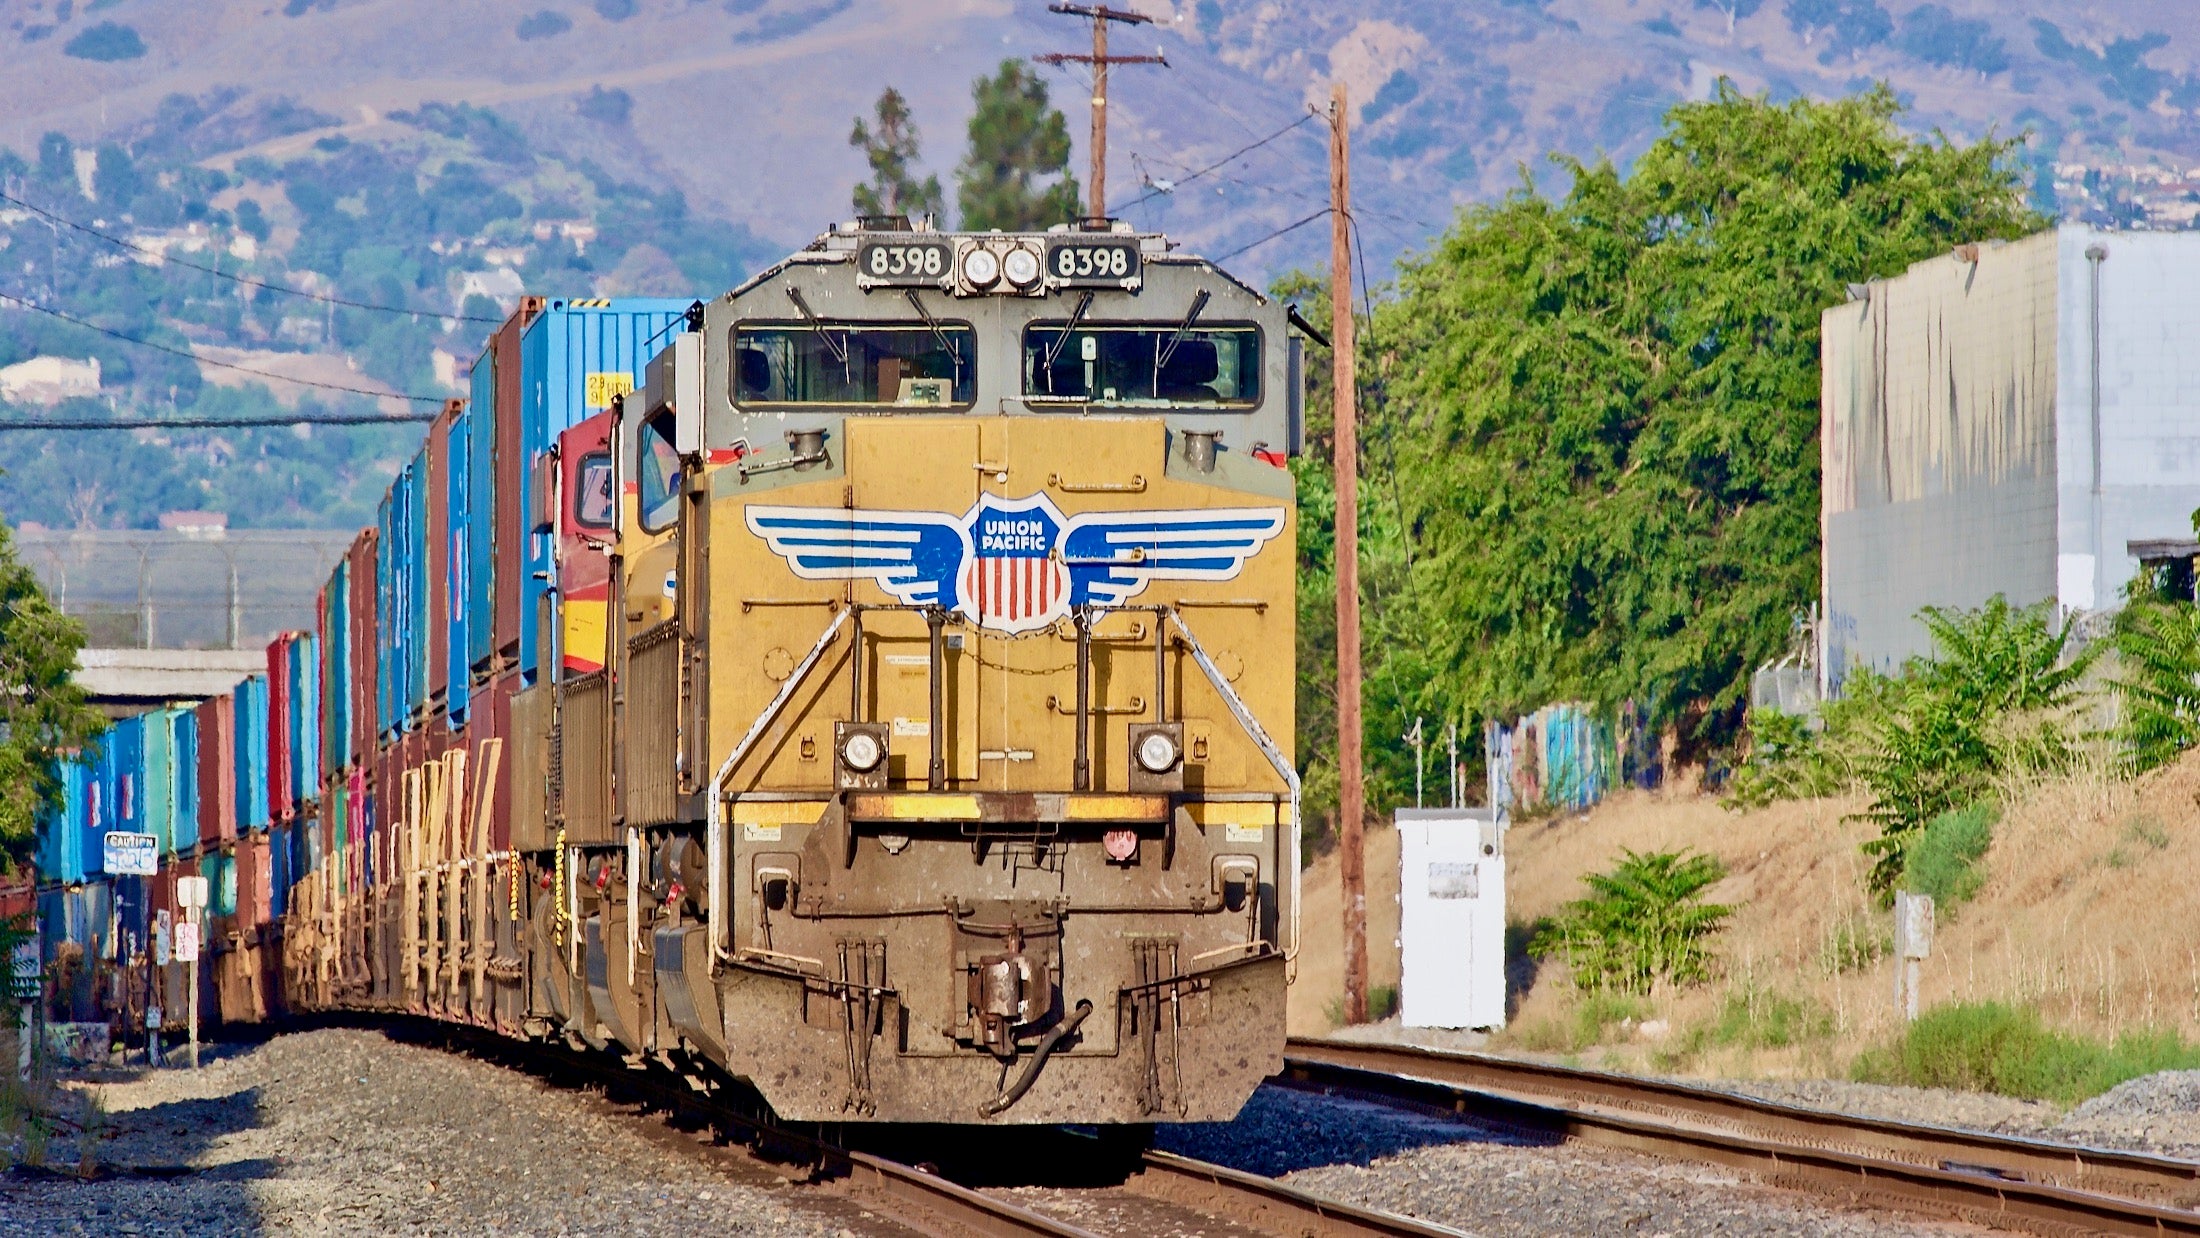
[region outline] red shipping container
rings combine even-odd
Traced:
[[[292,714],[291,651],[297,639],[296,633],[284,633],[268,646],[268,717],[269,721],[267,786],[269,822],[279,823],[290,819],[295,793],[291,785]]]
[[[427,644],[427,698],[431,715],[447,698],[449,682],[449,524],[450,438],[464,404],[456,399],[447,402],[440,417],[430,427],[427,446],[428,453],[424,584],[428,594],[428,628],[416,637]]]
[[[521,336],[525,328],[543,309],[543,300],[528,296],[492,338],[491,346],[495,351],[495,460],[494,543],[496,588],[493,621],[494,646],[499,660],[517,659],[521,601],[525,591],[518,584],[525,578],[524,514],[521,510],[522,479],[527,467],[522,432]]]
[[[234,701],[227,695],[204,701],[195,711],[198,723],[198,789],[199,793],[198,840],[202,846],[236,837],[236,798]]]
[[[516,755],[510,746],[512,730],[511,713],[512,700],[521,687],[521,677],[516,670],[489,686],[487,708],[480,717],[487,724],[473,726],[473,750],[469,756],[470,778],[479,785],[484,740],[494,739],[502,741],[497,771],[489,786],[491,851],[509,849],[511,837],[511,798],[508,790],[511,772]]]
[[[352,545],[349,564],[350,590],[351,719],[352,763],[363,764],[373,757],[378,738],[378,681],[376,661],[378,655],[376,569],[377,531],[364,529]]]
[[[237,929],[241,930],[267,927],[272,922],[272,889],[271,850],[269,836],[263,833],[253,835],[238,842],[235,853],[237,880]]]

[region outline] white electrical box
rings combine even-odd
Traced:
[[[1400,887],[1401,1021],[1405,1026],[1454,1029],[1503,1027],[1506,1017],[1505,928],[1505,867],[1501,827],[1491,809],[1399,809],[1396,817],[1401,859]]]

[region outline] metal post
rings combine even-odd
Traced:
[[[1414,728],[1403,739],[1415,750],[1416,768],[1416,809],[1424,807],[1425,740],[1423,734],[1424,720],[1417,715]]]
[[[1366,1022],[1368,971],[1363,833],[1364,792],[1357,534],[1356,360],[1350,259],[1348,98],[1343,81],[1333,85],[1331,120],[1332,261],[1331,266],[1333,391],[1334,395],[1335,559],[1336,582],[1340,871],[1343,907],[1345,1019],[1354,1024]]]
[[[1075,749],[1073,789],[1077,791],[1090,791],[1089,728],[1089,698],[1091,647],[1091,621],[1087,608],[1080,607],[1073,612],[1076,634],[1075,679]]]
[[[199,1067],[199,985],[198,980],[199,952],[195,951],[193,957],[187,964],[187,1009],[189,1045],[188,1062],[192,1069]],[[200,925],[200,909],[194,907],[187,910],[187,917],[195,928]],[[203,951],[204,944],[201,940],[199,949]]]
[[[936,606],[928,609],[930,682],[929,687],[929,749],[928,788],[936,791],[946,787],[946,771],[943,754],[944,708],[944,628],[946,616],[945,610]]]

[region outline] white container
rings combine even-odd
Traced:
[[[1501,829],[1489,809],[1399,809],[1396,818],[1400,842],[1401,1021],[1405,1026],[1454,1029],[1503,1027],[1506,1016],[1505,935],[1505,870]]]

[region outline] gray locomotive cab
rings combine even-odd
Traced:
[[[704,308],[702,319],[703,445],[721,458],[729,453],[756,468],[828,462],[846,417],[920,412],[1043,417],[1164,417],[1178,453],[1197,465],[1219,455],[1260,453],[1270,461],[1295,452],[1300,436],[1299,347],[1281,306],[1202,259],[1173,251],[1164,236],[1132,232],[1125,224],[1034,233],[940,233],[896,221],[846,223]]]

